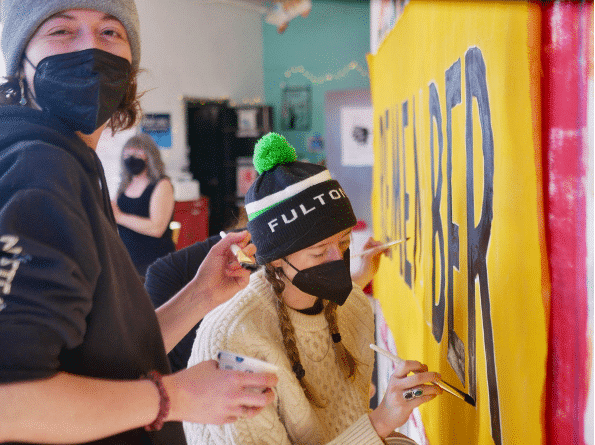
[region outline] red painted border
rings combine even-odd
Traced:
[[[593,4],[589,2],[555,2],[543,2],[542,13],[542,72],[542,135],[545,171],[544,175],[545,193],[546,234],[551,280],[551,295],[549,335],[549,355],[547,369],[545,421],[547,444],[585,444],[584,429],[584,416],[588,391],[588,349],[587,330],[588,316],[586,254],[586,203],[585,188],[587,153],[585,136],[588,85],[589,65],[592,61],[592,18]]]

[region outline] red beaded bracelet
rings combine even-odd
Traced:
[[[160,399],[159,406],[159,410],[156,419],[150,424],[144,427],[146,431],[158,431],[163,427],[164,421],[168,414],[170,409],[170,400],[162,380],[162,376],[159,372],[155,371],[151,371],[147,374],[146,378],[150,380],[154,383],[158,390]]]

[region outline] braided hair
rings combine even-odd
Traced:
[[[285,288],[285,284],[279,277],[276,268],[270,264],[266,264],[265,269],[266,278],[270,282],[277,297],[277,309],[282,337],[285,349],[293,371],[301,385],[309,401],[314,405],[321,408],[327,404],[317,396],[305,376],[305,371],[301,363],[300,358],[295,331],[288,314],[287,307],[283,300],[282,295]],[[346,378],[352,378],[355,374],[357,366],[355,359],[353,357],[341,342],[341,337],[338,329],[336,313],[337,303],[330,302],[325,306],[324,315],[328,322],[337,361]]]
[[[337,303],[329,301],[324,310],[324,314],[329,326],[329,330],[333,341],[333,345],[335,352],[336,359],[346,379],[352,379],[355,375],[357,364],[353,356],[342,343],[341,334],[339,333],[336,313]]]

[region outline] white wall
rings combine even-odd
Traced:
[[[259,12],[228,1],[198,0],[136,0],[141,24],[141,68],[147,70],[139,76],[140,91],[147,91],[141,101],[144,113],[170,113],[172,125],[172,148],[161,150],[168,174],[175,179],[187,164],[185,119],[182,96],[203,99],[217,99],[226,98],[235,103],[252,102],[264,99],[263,74],[262,36],[263,19]],[[127,138],[127,134],[114,139],[104,134],[97,151],[104,165],[111,194],[117,186],[119,171],[119,156],[122,144]]]

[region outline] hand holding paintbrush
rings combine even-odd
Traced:
[[[473,406],[475,406],[475,403],[472,398],[468,395],[449,384],[441,380],[436,382],[432,383],[449,393],[469,403]],[[397,356],[373,344],[370,344],[370,348],[382,355],[390,359],[397,365],[402,366],[404,360]],[[415,397],[415,390],[411,390],[403,394],[405,398],[407,394],[411,394],[412,391]]]
[[[377,272],[380,264],[381,256],[388,253],[390,247],[391,247],[407,240],[402,240],[392,241],[384,244],[369,237],[363,247],[363,252],[352,254],[350,258],[362,257],[359,268],[352,274],[352,280],[363,288],[370,282]]]
[[[380,437],[385,438],[393,431],[405,423],[413,410],[422,404],[430,401],[443,392],[442,388],[435,384],[441,380],[440,375],[434,372],[429,372],[426,365],[414,360],[399,360],[395,370],[390,378],[383,398],[377,408],[369,414],[371,422]]]
[[[236,244],[231,244],[230,248],[232,252],[236,257],[241,266],[246,269],[252,271],[256,270],[259,266],[254,259],[249,256]],[[222,231],[221,230],[220,235],[222,239],[226,236],[226,232]]]

